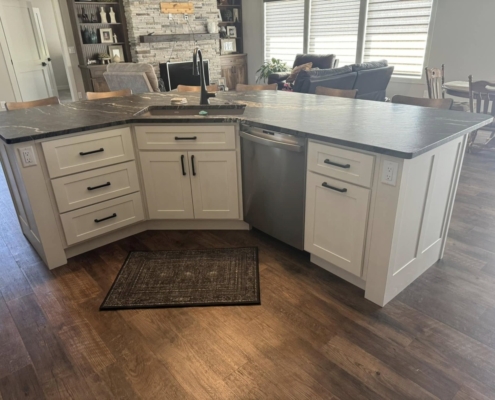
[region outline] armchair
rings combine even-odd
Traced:
[[[324,69],[330,69],[335,68],[339,65],[339,61],[334,54],[323,55],[311,54],[298,54],[296,57],[292,68],[311,62],[313,63],[313,68]],[[290,72],[272,73],[268,78],[268,84],[278,83],[279,89],[282,89],[286,79],[290,76]]]

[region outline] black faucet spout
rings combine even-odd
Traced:
[[[208,93],[206,87],[204,66],[202,53],[199,48],[195,48],[193,52],[193,75],[198,76],[199,74],[200,80],[201,92],[200,101],[200,105],[209,105],[209,98],[217,96],[215,93]]]

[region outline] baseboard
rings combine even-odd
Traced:
[[[312,254],[311,255],[310,261],[316,265],[330,272],[335,275],[356,286],[364,290],[366,286],[366,281],[328,262]]]

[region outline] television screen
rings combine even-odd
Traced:
[[[160,73],[165,85],[165,89],[168,91],[176,89],[178,85],[200,86],[200,81],[199,76],[193,76],[193,63],[192,62],[178,62],[160,63]],[[208,60],[203,60],[206,85],[209,85],[210,80],[209,77],[209,64]]]

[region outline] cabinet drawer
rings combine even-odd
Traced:
[[[316,174],[308,171],[306,197],[305,236],[305,250],[357,276],[361,277],[368,215],[370,190],[364,188]]]
[[[135,127],[137,137],[138,147],[141,150],[212,150],[235,149],[235,128],[231,126],[210,125],[212,126],[139,126]]]
[[[131,224],[135,223],[144,219],[144,215],[140,193],[136,193],[66,213],[61,215],[61,219],[67,242],[70,245],[104,234]]]
[[[58,207],[60,213],[62,213],[108,200],[135,192],[139,191],[139,184],[136,166],[134,161],[116,165],[59,178],[52,180],[52,184]]]
[[[51,178],[58,177],[127,161],[134,159],[134,155],[130,127],[77,136],[45,142],[42,145],[49,173]]]
[[[367,187],[371,187],[373,172],[374,160],[374,156],[316,143],[310,142],[308,150],[308,169],[321,174],[348,182]]]

